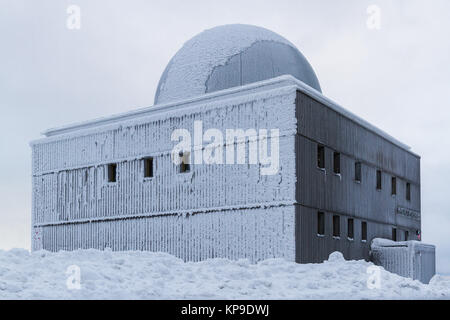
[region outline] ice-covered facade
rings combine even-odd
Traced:
[[[289,41],[266,29],[244,25],[228,25],[207,30],[187,42],[171,60],[162,76],[156,93],[154,106],[46,131],[44,138],[32,142],[33,184],[32,229],[32,248],[52,250],[109,247],[115,250],[147,250],[168,252],[184,259],[195,261],[213,257],[248,258],[253,261],[274,257],[280,257],[299,262],[318,262],[326,259],[331,252],[338,250],[347,258],[369,258],[370,240],[374,237],[416,239],[420,236],[420,158],[406,146],[380,130],[344,109],[323,95],[315,73],[306,59]],[[275,174],[263,175],[264,164],[249,162],[252,141],[271,143],[273,137],[249,136],[242,140],[224,141],[224,151],[245,146],[245,164],[235,164],[174,164],[172,157],[174,142],[171,138],[174,130],[182,128],[194,133],[194,124],[202,121],[203,132],[211,128],[224,132],[228,129],[279,129],[279,169]],[[191,150],[179,156],[193,155],[205,146],[194,138]]]

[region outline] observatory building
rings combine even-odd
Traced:
[[[83,248],[164,251],[189,261],[218,257],[234,259],[247,258],[253,261],[277,257],[303,263],[324,261],[332,251],[341,251],[347,259],[369,259],[370,241],[374,238],[387,238],[395,240],[420,240],[420,157],[412,152],[409,147],[343,108],[322,94],[318,79],[308,61],[292,43],[269,30],[247,25],[227,25],[204,31],[190,40],[176,53],[162,74],[156,93],[154,106],[46,131],[45,137],[32,142],[32,248],[54,251]],[[174,134],[181,129],[192,134],[187,147],[177,150]],[[205,154],[239,157],[239,150],[245,150],[239,161],[198,161]],[[263,162],[261,156],[263,147],[274,163]],[[252,161],[256,149],[259,155],[257,161]],[[207,153],[214,139],[215,149]],[[218,132],[223,132],[223,139],[218,139]]]

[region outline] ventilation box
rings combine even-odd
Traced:
[[[371,258],[374,264],[381,266],[388,271],[397,274],[401,276],[419,280],[424,283],[428,284],[431,279],[435,274],[435,246],[417,241],[409,241],[397,242],[385,239],[373,239],[371,246]]]

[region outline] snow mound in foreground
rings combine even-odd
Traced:
[[[280,259],[270,259],[253,265],[247,260],[232,261],[225,259],[213,259],[201,262],[185,262],[169,254],[146,252],[120,252],[89,250],[53,253],[42,251],[30,253],[20,248],[9,251],[0,251],[0,299],[450,299],[450,278],[435,276],[429,285],[390,273],[380,268],[380,288],[370,289],[367,283],[371,273],[366,272],[373,264],[363,261],[345,261],[341,253],[331,253],[329,260],[319,264],[298,264]],[[67,285],[69,276],[68,267],[74,265],[78,266],[81,274],[81,289],[69,289]]]

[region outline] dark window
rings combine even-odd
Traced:
[[[333,236],[336,237],[340,237],[340,216],[336,215],[334,215],[333,218]]]
[[[318,145],[317,152],[317,164],[318,168],[322,168],[321,169],[325,168],[325,150],[324,146],[320,145]]]
[[[396,228],[392,228],[392,239],[393,241],[397,241],[397,230]]]
[[[181,153],[181,156],[180,173],[183,173],[190,172],[190,153],[188,152],[183,152],[185,153]]]
[[[144,161],[144,177],[147,178],[153,177],[153,158],[145,158]]]
[[[317,233],[320,235],[324,235],[325,233],[325,220],[324,213],[322,212],[318,212],[317,218],[318,216],[317,223]]]
[[[361,224],[361,240],[367,241],[365,240],[367,240],[367,222],[364,222],[364,220]]]
[[[411,188],[410,183],[406,183],[406,200],[410,201],[411,199]]]
[[[349,239],[353,239],[354,237],[354,220],[350,218],[349,220],[348,218],[348,237]]]
[[[355,181],[361,182],[361,162],[356,162],[355,165]]]
[[[408,241],[409,237],[409,231],[405,230],[405,234],[404,232],[405,236],[405,239],[403,240]]]
[[[381,170],[377,170],[376,175],[376,186],[377,190],[381,190],[382,188],[382,174]]]
[[[109,164],[108,167],[108,182],[112,182],[112,183],[117,181],[117,165],[115,164]]]
[[[339,174],[341,173],[340,162],[340,153],[336,152],[334,152],[333,161],[333,165],[334,173]]]
[[[392,177],[391,182],[391,195],[396,195],[397,193],[397,182],[396,177]]]

